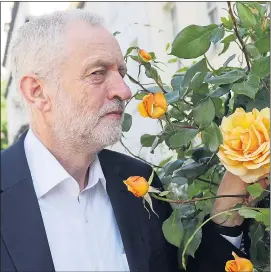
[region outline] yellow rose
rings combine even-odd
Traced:
[[[141,197],[145,196],[148,192],[149,188],[149,184],[148,183],[144,177],[137,176],[134,176],[130,177],[126,180],[124,182],[126,185],[129,191],[133,193],[136,197]]]
[[[252,272],[253,270],[253,266],[251,262],[247,259],[245,258],[241,258],[236,254],[233,251],[232,254],[234,256],[235,260],[233,260],[227,261],[225,268],[225,271],[228,272]]]
[[[238,176],[247,183],[253,183],[269,173],[270,163],[270,109],[266,108],[260,111],[254,109],[250,112],[246,113],[242,108],[237,108],[235,112],[228,117],[224,117],[220,127],[223,137],[223,143],[219,149],[218,156],[227,170]]]
[[[144,61],[147,62],[153,59],[152,58],[152,57],[149,53],[142,49],[140,49],[139,52],[139,54]]]
[[[166,99],[163,93],[162,92],[158,92],[154,94],[150,93],[148,95],[144,96],[142,102],[139,103],[138,108],[139,113],[144,117],[149,117],[155,119],[160,117],[164,115],[167,110],[167,106],[168,107]]]

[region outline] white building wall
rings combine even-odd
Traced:
[[[102,2],[85,2],[84,9],[100,15],[104,17],[106,26],[112,33],[116,31],[122,32],[116,36],[116,37],[124,54],[130,45],[136,45],[148,51],[154,51],[159,59],[168,65],[164,72],[160,74],[165,83],[169,83],[171,77],[178,68],[177,63],[167,64],[167,61],[174,57],[166,54],[165,47],[168,42],[172,42],[177,33],[187,26],[192,24],[199,25],[207,25],[211,23],[207,10],[207,2]],[[131,130],[125,134],[124,144],[135,154],[139,155],[149,161],[157,164],[167,157],[172,155],[165,146],[158,147],[155,154],[150,154],[148,148],[141,148],[140,141],[140,136],[145,133],[152,134],[160,133],[160,127],[156,120],[141,117],[137,110],[138,101],[132,101],[127,108],[127,112],[133,116],[133,124]],[[11,142],[18,131],[19,127],[27,121],[25,113],[20,108],[16,108],[17,102],[19,97],[15,89],[14,83],[12,83],[9,90],[8,102],[9,138]],[[221,52],[223,45],[210,49],[207,55],[210,61],[214,67],[221,66],[230,55],[238,52],[237,47],[233,47],[229,51],[218,57],[218,53]],[[21,2],[17,16],[14,31],[24,22],[26,15],[28,15],[30,2]],[[226,2],[216,2],[217,8],[217,23],[220,23],[220,17],[227,16],[227,12],[222,8],[227,8]],[[128,72],[135,78],[137,78],[138,68],[137,63],[128,60]],[[111,148],[120,152],[127,153],[119,142]],[[127,84],[129,85],[134,94],[140,88],[126,79]],[[182,60],[180,64],[185,65],[191,64],[192,60]],[[145,75],[140,75],[140,81],[149,82]],[[171,8],[175,6],[175,18],[172,17]],[[231,63],[238,63],[237,59]],[[38,14],[42,14],[41,10]]]

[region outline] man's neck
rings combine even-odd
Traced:
[[[52,138],[41,135],[38,131],[32,131],[36,136],[43,144],[54,156],[59,162],[66,171],[78,182],[80,190],[81,191],[87,186],[88,178],[89,168],[98,152],[98,150],[91,152],[86,148],[83,150],[75,150],[72,146],[67,143],[62,143],[56,140],[51,140]]]

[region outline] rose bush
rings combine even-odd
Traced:
[[[267,271],[269,263],[270,246],[269,242],[270,214],[269,190],[264,190],[261,185],[254,182],[261,177],[269,174],[270,148],[270,109],[270,19],[268,15],[270,11],[269,3],[249,2],[228,3],[228,17],[221,17],[221,24],[213,24],[206,26],[190,25],[180,31],[172,43],[168,44],[166,48],[170,58],[167,64],[164,63],[163,68],[171,63],[180,59],[190,59],[194,61],[191,66],[182,67],[173,74],[169,85],[161,79],[161,63],[155,53],[138,47],[128,47],[125,57],[126,62],[135,62],[138,66],[137,77],[128,73],[128,79],[139,88],[132,98],[138,100],[138,109],[142,117],[156,119],[162,130],[154,136],[143,130],[140,141],[143,148],[148,148],[152,154],[159,145],[165,145],[174,154],[157,165],[150,164],[157,172],[164,186],[165,192],[153,191],[143,182],[142,178],[134,177],[124,182],[131,192],[148,201],[152,210],[151,197],[165,201],[173,200],[172,206],[173,210],[172,215],[163,223],[163,233],[168,241],[179,248],[180,266],[184,269],[188,255],[193,256],[202,239],[201,227],[207,222],[203,219],[211,212],[218,187],[226,169],[240,177],[249,184],[247,189],[254,202],[254,207],[238,206],[224,213],[228,216],[237,211],[242,217],[249,218],[249,234],[251,239],[250,256],[255,271]],[[229,57],[221,67],[214,68],[206,55],[212,44],[220,44],[223,48],[218,55],[223,55],[234,43],[239,46],[242,59],[238,58],[239,64],[233,65],[229,64],[236,58],[236,54]],[[123,135],[132,127],[132,116],[126,113],[123,125]],[[138,77],[143,71],[153,84],[141,82]],[[125,138],[120,141],[130,154],[132,154],[125,145]],[[236,263],[229,265],[228,270],[238,264],[238,257]],[[172,228],[173,221],[177,227]],[[136,157],[146,162],[143,158]]]

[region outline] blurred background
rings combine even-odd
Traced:
[[[73,9],[83,9],[101,15],[105,20],[108,29],[113,33],[119,31],[116,37],[124,54],[129,46],[137,46],[146,50],[155,52],[157,57],[167,65],[165,72],[160,74],[164,83],[169,83],[170,77],[180,68],[192,64],[191,60],[176,61],[166,53],[166,46],[168,42],[172,43],[177,34],[185,27],[192,24],[198,25],[221,24],[221,17],[227,17],[227,2],[222,2],[1,2],[1,149],[5,149],[16,140],[21,133],[28,127],[28,119],[22,102],[11,75],[9,64],[9,43],[17,29],[32,17],[58,10]],[[165,146],[161,145],[156,149],[154,154],[150,153],[148,148],[141,148],[140,137],[143,133],[154,134],[160,131],[160,127],[156,120],[140,117],[137,111],[137,101],[132,101],[127,108],[127,112],[133,116],[132,128],[125,135],[124,143],[133,153],[155,164],[170,156],[170,152]],[[218,57],[223,45],[212,45],[207,54],[208,58],[213,67],[221,66],[229,56],[235,54],[239,55],[240,51],[235,44],[226,53]],[[128,72],[136,78],[138,73],[138,65],[134,62],[128,62]],[[119,143],[109,148],[124,153],[128,153]],[[139,87],[131,83],[127,77],[126,81],[134,94]],[[140,75],[140,82],[149,83],[144,73]],[[233,61],[238,62],[238,57]]]

